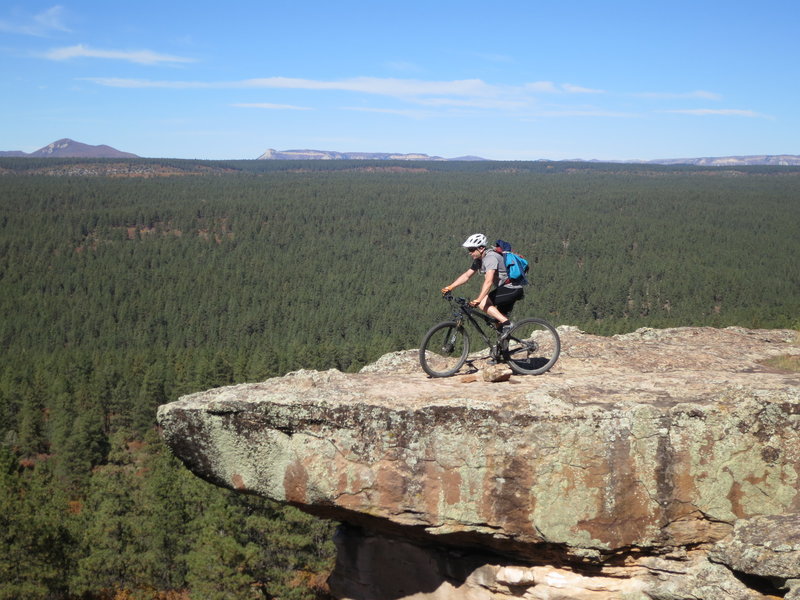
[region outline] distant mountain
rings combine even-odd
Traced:
[[[280,151],[269,149],[257,158],[260,160],[395,160],[424,161],[467,160],[478,161],[487,160],[479,157],[467,156],[450,159],[424,154],[377,153],[359,152],[344,152],[304,149],[300,150],[288,150]]]
[[[475,156],[463,156],[449,159],[425,154],[376,153],[358,152],[345,152],[305,149],[277,151],[273,149],[269,149],[260,156],[257,160],[403,160],[426,161],[478,161],[491,160]],[[608,162],[642,164],[653,164],[674,165],[685,164],[689,165],[730,167],[756,165],[800,166],[800,155],[754,155],[747,156],[711,157],[671,159],[660,159],[645,161],[601,161],[596,159],[589,161],[576,159],[577,162]]]
[[[461,156],[453,158],[446,158],[419,153],[407,153],[344,152],[308,149],[278,150],[268,149],[256,160],[383,160],[406,161],[487,161],[492,160],[476,156]],[[626,164],[686,165],[720,167],[732,167],[766,165],[785,166],[800,166],[800,155],[758,155],[641,160],[609,161],[573,159],[577,162],[608,162]],[[141,158],[134,154],[120,151],[106,145],[93,146],[65,138],[54,142],[31,153],[19,151],[0,151],[0,157],[65,157],[88,158]]]
[[[800,156],[796,155],[753,155],[751,156],[709,157],[701,158],[679,159],[663,159],[646,161],[651,164],[660,164],[667,165],[684,164],[700,166],[739,166],[762,165],[800,166]]]
[[[89,158],[139,158],[134,154],[120,151],[106,145],[102,145],[94,146],[85,144],[66,138],[56,141],[31,153],[27,153],[19,151],[10,151],[0,152],[0,156],[37,157],[66,157]]]

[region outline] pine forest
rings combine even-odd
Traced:
[[[608,336],[645,327],[695,326],[800,329],[800,167],[719,168],[553,162],[201,161],[0,158],[0,519],[0,599],[136,600],[321,599],[333,558],[333,526],[289,507],[219,489],[191,475],[163,446],[154,421],[157,407],[188,393],[235,383],[259,381],[302,368],[354,372],[388,352],[416,347],[428,327],[448,315],[440,290],[471,265],[460,243],[473,232],[507,240],[530,261],[530,284],[514,312]],[[471,282],[462,295],[477,295],[478,283]]]

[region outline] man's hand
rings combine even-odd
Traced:
[[[441,292],[444,296],[445,295],[451,291],[451,287],[447,286],[443,288],[442,288]]]
[[[481,300],[476,299],[469,302],[469,305],[473,307],[477,307],[479,305],[480,301]]]

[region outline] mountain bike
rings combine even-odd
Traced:
[[[455,298],[448,292],[444,297],[450,304],[453,314],[452,319],[436,324],[424,335],[419,352],[419,360],[424,371],[431,377],[446,377],[456,374],[466,363],[483,358],[507,363],[516,374],[537,375],[547,372],[555,363],[560,353],[560,338],[555,328],[543,319],[527,318],[517,321],[505,335],[500,332],[498,323],[493,317],[474,307],[465,298]],[[470,356],[470,339],[465,326],[467,322],[471,324],[488,348],[488,355]],[[484,321],[487,327],[496,331],[493,340],[484,332],[477,319]]]

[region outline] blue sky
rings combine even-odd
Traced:
[[[0,150],[32,151],[65,136],[89,144],[106,144],[141,156],[214,159],[255,158],[269,148],[418,153],[450,157],[474,155],[497,160],[582,159],[619,160],[765,154],[800,154],[800,34],[800,4],[796,0],[656,2],[624,0],[558,2],[465,0],[234,2],[223,8],[220,2],[169,0],[136,2],[3,0],[0,4]]]

